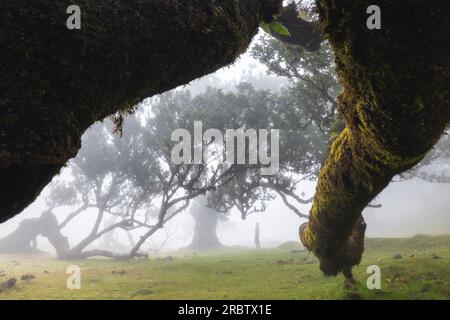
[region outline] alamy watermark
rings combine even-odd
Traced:
[[[68,6],[66,12],[69,16],[66,21],[66,25],[69,30],[81,30],[81,8],[77,5],[73,4]],[[377,5],[371,5],[367,8],[366,13],[370,15],[367,20],[366,25],[369,30],[381,30],[381,8]]]
[[[66,285],[67,289],[72,290],[80,290],[81,288],[81,270],[79,266],[75,265],[72,265],[67,267],[66,273],[69,274],[68,279],[67,277]]]
[[[69,30],[81,30],[81,10],[79,6],[77,5],[71,5],[67,7],[66,13],[71,15],[67,18],[66,25]]]
[[[371,290],[375,290],[373,289],[380,290],[381,288],[381,269],[379,266],[375,265],[371,265],[367,267],[366,273],[370,275],[367,280],[366,284],[368,289]]]
[[[225,134],[221,131],[217,129],[208,129],[203,134],[203,125],[201,121],[195,121],[194,125],[193,138],[190,131],[186,129],[176,129],[171,136],[171,140],[177,143],[172,150],[171,155],[172,162],[177,165],[186,164],[196,164],[200,165],[208,162],[210,155],[209,148],[204,146],[213,141],[217,149],[225,151],[217,158],[218,164],[258,165],[262,166],[260,170],[262,175],[273,175],[279,172],[279,129],[274,129],[270,130],[264,129],[225,129]]]
[[[376,5],[372,5],[367,8],[366,14],[371,14],[367,20],[366,25],[369,30],[380,30],[382,26],[381,23],[381,8]]]

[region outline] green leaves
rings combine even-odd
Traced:
[[[275,21],[271,23],[265,23],[265,22],[261,24],[261,28],[267,33],[271,34],[274,33],[284,36],[290,37],[291,35],[289,31],[284,25],[277,21]]]

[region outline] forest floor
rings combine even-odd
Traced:
[[[319,270],[317,260],[307,252],[299,250],[300,246],[295,243],[286,243],[279,248],[254,250],[250,249],[227,249],[205,253],[179,251],[153,256],[148,259],[139,259],[128,261],[116,261],[104,259],[94,259],[79,261],[59,261],[49,255],[35,255],[23,256],[0,255],[0,284],[11,278],[16,278],[17,282],[12,288],[0,289],[0,299],[347,299],[450,299],[450,236],[420,236],[404,239],[366,239],[366,250],[362,263],[354,270],[358,285],[352,289],[344,289],[342,276],[331,278],[324,277]],[[81,290],[70,290],[66,288],[67,267],[71,265],[78,265],[81,269]],[[381,270],[381,290],[369,290],[365,284],[370,275],[365,271],[369,265],[378,265]],[[22,275],[32,274],[30,280],[21,280]]]

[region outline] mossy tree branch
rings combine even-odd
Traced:
[[[0,194],[0,222],[20,212],[35,199],[42,189],[68,160],[76,155],[79,148],[81,135],[93,123],[117,112],[128,112],[142,99],[163,92],[212,72],[233,62],[248,46],[262,21],[278,14],[282,4],[281,0],[115,0],[81,0],[77,2],[81,9],[81,30],[66,29],[67,9],[74,1],[18,0],[3,3],[0,13],[0,93]]]
[[[430,1],[422,0],[401,1],[381,0],[376,3],[382,8],[382,30],[369,30],[366,26],[366,9],[372,3],[366,0],[337,2],[330,0],[319,0],[318,4],[325,31],[335,51],[337,68],[344,90],[339,99],[339,108],[344,116],[347,127],[332,145],[321,171],[309,223],[301,227],[300,234],[303,244],[319,257],[321,270],[329,276],[342,272],[349,276],[348,270],[360,262],[362,253],[365,225],[361,215],[362,210],[386,187],[394,176],[412,167],[420,161],[438,140],[450,122],[450,51],[448,13],[450,9],[450,2],[443,0]]]

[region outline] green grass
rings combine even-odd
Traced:
[[[248,250],[242,249],[230,249],[206,253],[178,252],[174,255],[174,260],[153,257],[149,260],[115,261],[104,259],[94,259],[79,261],[59,261],[50,256],[0,256],[0,283],[13,276],[18,279],[16,286],[0,293],[0,299],[342,299],[350,297],[368,299],[450,299],[450,236],[431,237],[427,236],[417,236],[409,239],[368,239],[366,245],[367,249],[362,262],[355,270],[355,276],[359,283],[355,289],[344,289],[342,276],[331,278],[324,277],[319,271],[317,260],[306,252],[291,252],[297,245],[289,243],[277,249]],[[380,266],[382,274],[382,290],[368,290],[365,284],[367,279],[366,268],[374,264]],[[66,270],[69,265],[80,265],[82,273],[81,290],[70,290],[66,288]],[[21,275],[31,272],[36,278],[28,281],[19,280]],[[402,259],[393,259],[396,254],[402,255]]]

